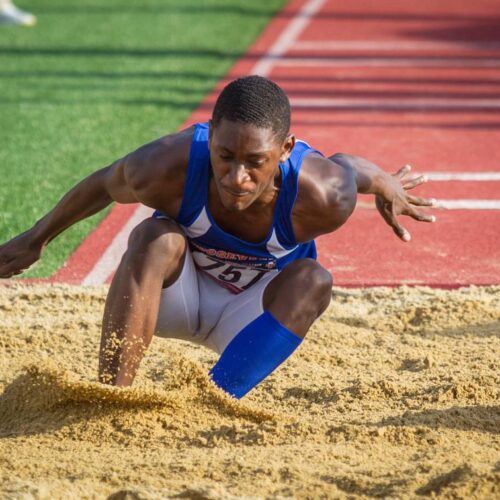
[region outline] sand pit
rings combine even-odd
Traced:
[[[209,350],[182,342],[155,338],[132,389],[117,389],[96,384],[98,341],[106,288],[79,288],[18,285],[0,288],[0,497],[12,499],[107,498],[114,499],[207,498],[360,498],[367,497],[422,498],[438,495],[444,498],[498,498],[500,494],[500,287],[472,288],[446,292],[422,288],[352,290],[348,296],[338,296],[293,357],[257,389],[238,403],[213,387],[206,374],[216,358]]]

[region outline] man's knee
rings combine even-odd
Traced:
[[[277,316],[288,324],[295,325],[294,331],[304,335],[316,318],[320,316],[328,306],[331,300],[332,278],[329,272],[312,259],[300,259],[288,265],[267,287],[264,296],[264,308],[273,311]]]
[[[186,251],[187,245],[186,237],[179,226],[175,222],[159,219],[150,218],[143,221],[133,229],[129,237],[127,250],[123,258],[130,264],[146,265],[150,263],[162,267],[162,263],[168,266],[169,264],[181,261]]]
[[[333,282],[331,274],[316,261],[312,259],[300,259],[290,264],[286,269],[291,276],[290,283],[300,296],[307,297],[316,304],[322,313],[329,305],[331,298],[331,293]]]

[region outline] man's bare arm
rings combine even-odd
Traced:
[[[408,180],[404,177],[411,171],[411,167],[407,164],[391,176],[373,163],[363,158],[345,154],[338,153],[330,157],[330,160],[343,167],[354,172],[358,193],[374,194],[377,208],[382,217],[400,239],[408,242],[411,238],[410,233],[401,225],[398,219],[398,215],[407,215],[418,221],[427,222],[435,222],[435,216],[423,213],[418,207],[429,207],[435,205],[435,200],[414,196],[408,193],[409,190],[427,181],[426,176],[419,176]]]
[[[293,212],[293,225],[297,241],[308,241],[320,235],[335,231],[348,220],[356,205],[357,193],[374,194],[377,208],[387,224],[391,226],[397,236],[404,241],[409,241],[411,235],[399,222],[398,217],[403,214],[423,222],[434,222],[436,217],[421,212],[418,207],[434,205],[435,200],[416,197],[409,194],[408,190],[426,181],[423,175],[410,180],[403,179],[410,170],[410,166],[405,166],[392,176],[371,162],[362,158],[343,154],[336,154],[329,158],[325,158],[318,155],[312,154],[304,161],[299,178],[299,192]]]
[[[0,278],[7,278],[21,273],[39,259],[45,246],[58,235],[74,224],[102,210],[114,201],[120,203],[130,203],[141,202],[151,207],[161,209],[168,213],[175,212],[178,196],[182,197],[182,187],[184,179],[182,172],[182,166],[187,163],[190,137],[188,130],[159,140],[145,146],[104,168],[95,172],[83,180],[66,193],[53,209],[36,223],[32,228],[0,246]]]
[[[295,233],[296,241],[301,242],[310,241],[318,236],[335,231],[346,222],[356,206],[357,194],[357,188],[355,172],[349,168],[345,168],[334,162],[317,154],[312,154],[306,158],[302,166],[299,177],[299,191],[292,215],[293,226]]]

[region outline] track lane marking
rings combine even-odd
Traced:
[[[151,216],[154,211],[150,208],[140,204],[132,215],[122,227],[91,270],[80,283],[83,285],[96,285],[104,283],[116,269],[119,262],[127,247],[128,238],[133,228],[143,220]]]
[[[426,175],[429,180],[434,181],[471,181],[475,182],[494,181],[500,181],[500,172],[455,172],[451,173],[445,172],[427,172],[421,175]]]
[[[435,204],[432,208],[442,208],[450,210],[466,209],[469,210],[500,210],[500,200],[486,200],[460,199],[454,200],[442,199],[438,199]]]
[[[277,58],[272,61],[269,61],[271,65],[283,67],[360,67],[434,67],[442,68],[443,67],[470,68],[491,68],[500,69],[500,58],[482,58],[478,59],[458,57],[449,58],[437,57],[417,57],[413,58],[397,57],[339,57],[332,56],[323,58],[316,57],[306,58],[295,57]]]
[[[311,50],[315,51],[332,50],[338,50],[355,51],[360,50],[371,51],[408,51],[431,50],[460,50],[483,51],[500,50],[500,42],[483,42],[455,41],[431,42],[421,41],[417,42],[409,41],[381,41],[359,40],[324,40],[316,41],[298,40],[291,47],[292,50],[303,51]]]
[[[500,210],[500,200],[467,199],[437,199],[434,205],[429,207],[421,207],[427,209],[463,210]],[[376,208],[375,203],[371,201],[359,200],[356,205],[356,208],[375,210]]]
[[[252,73],[264,76],[268,76],[277,60],[279,60],[293,45],[300,34],[309,23],[312,17],[316,15],[326,2],[326,0],[309,0],[301,9],[299,13],[293,18],[275,42],[262,58],[260,58],[253,68]]]
[[[493,99],[455,98],[451,99],[441,98],[390,98],[369,99],[361,98],[350,99],[340,98],[292,98],[290,100],[292,107],[299,108],[332,108],[336,109],[349,108],[364,109],[362,108],[379,109],[452,109],[456,110],[477,109],[500,109],[500,99]],[[293,90],[289,93],[293,95]]]

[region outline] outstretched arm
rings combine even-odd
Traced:
[[[39,259],[45,246],[58,235],[73,224],[102,210],[114,200],[124,203],[130,203],[136,201],[134,194],[126,185],[124,177],[125,161],[121,160],[92,174],[75,186],[67,193],[63,197],[52,210],[39,220],[33,227],[4,244],[0,246],[0,277],[7,278],[21,273]]]
[[[66,193],[53,209],[43,217],[30,229],[0,246],[0,278],[7,278],[20,274],[40,258],[46,245],[71,225],[100,211],[114,201],[120,203],[130,203],[141,202],[149,206],[162,209],[167,213],[171,212],[176,200],[175,194],[184,180],[178,169],[185,162],[188,130],[156,141],[143,147],[108,166],[95,172],[83,180]]]
[[[420,176],[409,180],[403,179],[412,170],[408,164],[394,174],[390,175],[368,160],[359,157],[338,153],[330,157],[331,160],[345,168],[352,170],[355,175],[358,193],[371,194],[376,195],[376,206],[379,212],[398,237],[404,241],[409,241],[411,237],[410,233],[399,223],[398,215],[407,215],[419,221],[428,222],[435,222],[435,216],[426,214],[420,211],[418,207],[433,206],[436,200],[413,196],[408,193],[409,190],[427,181],[426,176]]]

